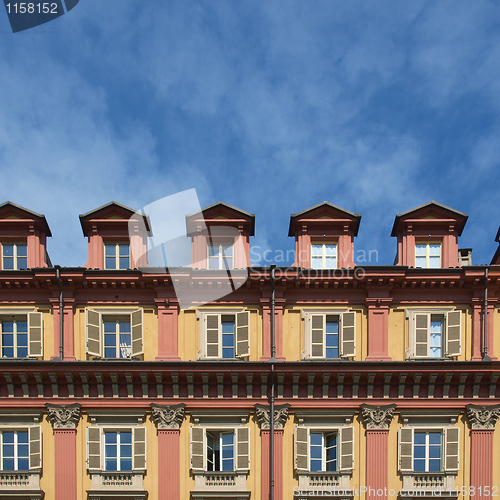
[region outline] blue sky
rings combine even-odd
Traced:
[[[6,13],[0,10],[0,202],[9,200],[47,216],[53,235],[48,247],[53,263],[69,266],[85,265],[87,248],[77,216],[113,200],[137,209],[181,190],[196,188],[202,208],[220,200],[256,214],[256,236],[251,244],[277,252],[293,249],[293,239],[287,236],[290,215],[326,200],[363,216],[355,250],[377,250],[380,265],[393,263],[397,243],[390,235],[395,215],[434,200],[470,215],[459,245],[473,248],[473,264],[489,263],[497,245],[494,241],[500,222],[500,4],[492,1],[371,1],[365,0],[207,1],[82,0],[71,12],[54,21],[28,31],[12,34]]]

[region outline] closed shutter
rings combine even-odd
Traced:
[[[248,311],[236,313],[236,356],[244,357],[245,356],[249,356],[250,352],[250,314]]]
[[[202,471],[206,469],[206,446],[205,442],[206,438],[204,429],[199,427],[190,427],[190,440],[191,468],[194,472],[194,470]]]
[[[350,311],[352,312],[346,312],[342,314],[342,331],[341,352],[341,356],[347,357],[351,357],[355,356],[355,314],[357,313]]]
[[[413,471],[413,428],[401,428],[398,430],[399,438],[399,445],[398,449],[399,457],[399,471]]]
[[[142,308],[132,312],[131,315],[131,328],[132,356],[137,356],[144,353],[143,342],[143,312]]]
[[[348,426],[340,429],[340,470],[349,470],[353,469],[354,465],[354,427]]]
[[[206,356],[215,358],[219,357],[219,336],[220,320],[220,316],[216,314],[209,314],[205,316],[206,326]]]
[[[146,427],[133,427],[133,470],[146,470]]]
[[[415,357],[429,357],[429,342],[430,320],[430,313],[420,313],[414,315],[415,339],[415,348],[414,353]]]
[[[101,429],[98,427],[87,427],[87,463],[89,471],[96,470],[101,470]]]
[[[250,466],[250,427],[240,427],[236,429],[237,446],[236,451],[237,457],[236,466],[236,470],[249,470]]]
[[[30,470],[35,469],[41,469],[41,430],[39,425],[36,426],[29,427],[29,466]]]
[[[42,313],[38,312],[29,312],[28,315],[28,356],[33,357],[41,357],[43,353],[43,322]]]
[[[445,460],[444,467],[445,471],[449,472],[458,471],[459,467],[459,433],[460,429],[456,427],[445,428]]]
[[[301,471],[309,471],[308,458],[308,429],[304,427],[295,427],[294,445],[295,465],[296,470]]]
[[[325,325],[325,319],[324,315],[316,314],[310,315],[311,335],[311,357],[325,357],[325,353],[324,349],[325,339],[324,335]]]
[[[457,356],[461,354],[461,325],[462,311],[449,311],[446,316],[446,355],[451,356]]]
[[[90,309],[86,309],[86,340],[87,352],[88,354],[100,357],[101,355],[101,317],[100,313]]]

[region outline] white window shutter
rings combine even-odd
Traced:
[[[220,330],[221,322],[219,314],[208,314],[205,316],[206,334],[206,357],[212,358],[216,358],[220,357],[220,345],[221,341]]]
[[[31,312],[27,314],[28,324],[28,356],[33,357],[41,357],[43,354],[43,317],[41,312]]]
[[[200,427],[190,427],[190,455],[191,469],[194,471],[202,471],[206,470],[206,436],[205,429]]]
[[[146,427],[132,427],[133,437],[133,470],[146,470]]]
[[[143,309],[139,309],[131,312],[131,346],[132,356],[136,356],[140,355],[144,353],[143,338]]]
[[[414,357],[429,357],[429,347],[430,325],[430,313],[416,313],[413,318],[414,324]]]
[[[86,345],[87,353],[94,356],[101,357],[101,314],[91,309],[86,309]]]
[[[446,316],[446,355],[451,356],[457,356],[461,354],[461,327],[462,311],[449,311]]]
[[[341,318],[342,337],[341,338],[341,356],[346,357],[354,357],[356,353],[356,341],[355,343],[356,335],[356,313],[353,311],[342,313]]]
[[[460,429],[457,427],[450,427],[445,429],[445,447],[444,454],[445,458],[444,469],[445,471],[450,472],[458,471],[459,467],[459,433]]]
[[[304,427],[295,427],[294,445],[295,465],[295,469],[298,471],[309,471],[309,453],[308,440],[309,432],[308,428]]]
[[[87,467],[89,471],[96,471],[102,469],[101,460],[101,428],[97,427],[87,427]]]
[[[236,356],[241,357],[245,357],[250,355],[250,311],[245,311],[236,314],[236,323],[235,327],[236,335],[235,341],[236,345]]]
[[[311,331],[310,336],[311,342],[310,349],[310,353],[311,357],[316,358],[325,358],[325,314],[311,314],[309,318],[310,318],[310,325]]]
[[[236,436],[236,466],[235,470],[249,470],[250,466],[250,427],[238,427],[235,432]]]
[[[413,428],[400,428],[398,431],[398,455],[399,471],[413,471]]]
[[[41,467],[41,429],[39,425],[29,427],[29,466],[30,470],[35,469],[40,469]]]
[[[340,470],[352,470],[354,467],[354,427],[350,426],[340,428]]]

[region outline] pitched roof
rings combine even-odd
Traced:
[[[45,231],[47,236],[52,236],[51,232],[46,219],[44,215],[38,213],[16,204],[10,201],[6,201],[0,205],[0,213],[3,211],[17,211],[26,214],[28,219],[32,218],[39,221]]]

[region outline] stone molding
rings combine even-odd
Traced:
[[[284,404],[280,405],[275,405],[274,410],[274,430],[283,430],[284,425],[289,417],[288,411],[290,406],[289,404]],[[258,421],[261,430],[270,430],[270,405],[255,404],[256,413],[256,417]]]
[[[470,404],[466,406],[468,419],[471,429],[476,430],[494,430],[497,419],[500,417],[500,405],[483,406]]]
[[[80,420],[81,412],[81,405],[77,403],[66,405],[58,405],[49,403],[45,403],[48,411],[47,419],[51,424],[54,429],[76,429]]]
[[[362,404],[361,407],[362,416],[365,429],[370,430],[388,430],[394,415],[394,411],[396,407],[396,404],[384,405],[385,406]]]
[[[179,429],[185,417],[185,404],[181,403],[176,405],[159,405],[151,402],[151,404],[152,419],[158,429]]]

